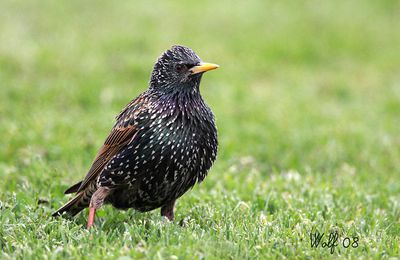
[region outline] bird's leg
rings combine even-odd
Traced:
[[[89,206],[89,214],[88,218],[87,229],[89,229],[94,223],[96,209],[98,209],[103,205],[104,201],[104,200],[109,194],[111,190],[109,188],[105,187],[100,187],[93,193]]]
[[[95,208],[89,207],[89,213],[87,225],[87,229],[91,229],[90,228],[94,223],[95,214],[96,210]]]
[[[173,221],[174,219],[174,210],[175,200],[173,200],[167,203],[163,206],[161,208],[161,216],[165,216],[168,220]]]

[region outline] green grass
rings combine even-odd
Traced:
[[[230,258],[347,258],[388,258],[400,255],[400,9],[398,1],[276,1],[197,1],[192,3],[151,1],[136,3],[125,1],[6,1],[1,2],[0,33],[0,258],[61,258],[65,257],[104,258],[133,257],[207,259]],[[49,215],[68,199],[63,194],[64,189],[82,178],[113,124],[113,118],[127,102],[146,89],[153,63],[161,52],[176,43],[191,46],[204,60],[221,64],[221,69],[206,74],[201,85],[203,95],[216,115],[220,139],[219,157],[204,183],[195,187],[177,202],[176,222],[168,223],[161,218],[158,211],[143,214],[132,211],[118,211],[107,205],[99,212],[96,227],[89,232],[85,229],[86,213],[71,221]],[[359,236],[359,247],[346,249],[339,245],[331,256],[329,248],[310,248],[309,232],[316,229],[322,232],[338,231],[341,238]]]

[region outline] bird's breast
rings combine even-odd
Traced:
[[[127,147],[121,156],[129,161],[124,172],[129,172],[129,176],[122,174],[130,188],[124,191],[127,201],[122,203],[120,199],[118,201],[128,207],[143,207],[147,204],[151,208],[182,195],[198,181],[202,181],[205,177],[216,157],[217,151],[217,133],[211,111],[206,108],[182,109],[186,107],[175,105],[169,109],[159,108],[144,112],[138,116],[138,131],[136,137]]]

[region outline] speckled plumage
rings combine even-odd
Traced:
[[[218,144],[216,127],[213,114],[200,95],[199,87],[204,68],[199,57],[189,48],[181,46],[173,46],[170,50],[166,51],[157,61],[152,72],[149,89],[130,102],[117,117],[117,122],[97,155],[95,160],[85,179],[67,190],[66,193],[78,192],[76,196],[63,207],[58,210],[54,215],[58,215],[67,212],[71,215],[75,215],[89,204],[98,209],[103,203],[110,203],[117,208],[133,208],[140,211],[147,211],[162,207],[162,214],[169,217],[171,213],[173,219],[173,207],[175,200],[181,196],[197,182],[203,181],[216,158]]]

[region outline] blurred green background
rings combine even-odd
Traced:
[[[2,257],[92,257],[143,257],[192,258],[313,257],[342,255],[349,257],[387,257],[399,255],[400,207],[400,2],[395,0],[299,1],[67,1],[3,1],[0,6],[0,244]],[[83,215],[72,221],[51,218],[50,213],[68,199],[61,195],[64,189],[84,176],[93,158],[112,126],[114,117],[126,103],[146,89],[152,67],[158,56],[173,44],[185,45],[193,49],[203,60],[220,64],[222,68],[204,75],[201,87],[203,96],[216,115],[220,142],[218,159],[205,182],[180,199],[177,206],[177,221],[172,224],[165,223],[156,212],[141,214],[132,211],[122,212],[105,206],[90,239],[82,226],[86,221]],[[309,233],[313,227],[323,231],[339,230],[342,236],[359,236],[361,245],[355,249],[336,248],[334,255],[328,249],[310,248]]]

